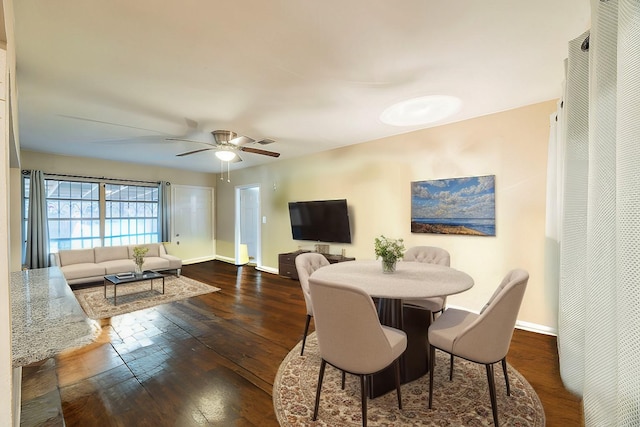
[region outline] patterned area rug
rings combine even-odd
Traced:
[[[484,426],[493,425],[493,421],[485,367],[459,358],[455,359],[453,382],[449,381],[449,355],[436,350],[437,355],[434,379],[433,410],[428,410],[428,375],[401,386],[403,409],[398,409],[395,391],[373,399],[368,399],[368,426]],[[348,375],[345,390],[341,390],[341,372],[327,364],[325,372],[317,422],[312,420],[320,361],[315,333],[307,339],[304,356],[300,356],[301,342],[288,354],[280,366],[273,387],[273,400],[275,411],[281,426],[361,426],[360,381],[356,376]],[[545,426],[545,417],[543,407],[537,395],[528,382],[512,367],[508,366],[511,390],[511,396],[507,396],[501,365],[497,363],[494,367],[500,426]]]
[[[74,291],[76,297],[88,317],[95,320],[106,318],[147,308],[166,303],[208,293],[219,291],[219,288],[185,277],[167,276],[165,280],[165,293],[162,295],[162,281],[157,279],[153,283],[153,291],[148,281],[122,285],[118,285],[117,298],[117,305],[114,305],[114,286],[109,284],[107,288],[107,298],[105,299],[103,285]]]

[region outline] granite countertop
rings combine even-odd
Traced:
[[[13,367],[23,366],[51,357],[64,350],[85,345],[93,341],[100,329],[98,324],[86,316],[66,281],[59,267],[12,272],[10,277],[12,321],[12,357]]]

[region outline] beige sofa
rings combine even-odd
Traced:
[[[50,265],[60,267],[69,285],[102,281],[105,275],[134,271],[135,264],[133,260],[133,249],[140,246],[148,248],[143,266],[144,270],[175,270],[179,277],[183,261],[180,258],[167,254],[164,246],[160,243],[105,247],[97,247],[89,249],[62,250],[57,253],[50,254]]]

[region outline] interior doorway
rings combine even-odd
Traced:
[[[254,264],[259,268],[261,265],[261,242],[260,238],[261,234],[260,185],[236,186],[235,202],[236,200],[235,219],[235,264],[240,265],[248,263]]]

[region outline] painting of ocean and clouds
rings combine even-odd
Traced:
[[[450,234],[488,236],[495,236],[495,174],[486,176],[458,178],[412,182],[411,199],[411,233],[419,233]]]

